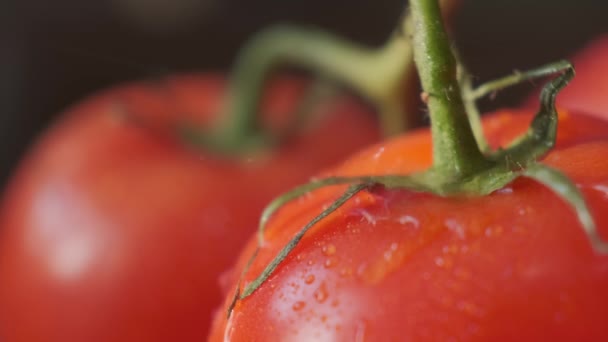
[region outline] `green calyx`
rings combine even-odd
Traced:
[[[533,70],[522,72],[473,88],[469,77],[451,49],[440,19],[438,0],[410,0],[414,28],[413,41],[414,56],[429,109],[433,147],[433,164],[427,171],[408,175],[379,175],[355,177],[333,177],[317,180],[296,188],[272,201],[262,215],[258,232],[258,243],[260,247],[264,245],[264,229],[271,216],[284,204],[306,193],[322,187],[349,184],[347,191],[300,230],[255,279],[241,288],[240,284],[234,298],[234,302],[250,295],[268,279],[311,227],[336,210],[359,192],[372,189],[379,186],[391,189],[406,189],[412,191],[431,193],[440,196],[484,196],[502,188],[519,177],[531,178],[548,187],[573,208],[596,253],[608,253],[608,243],[600,238],[592,216],[581,193],[573,182],[559,171],[538,162],[555,146],[558,120],[554,102],[558,93],[574,77],[574,69],[568,61],[553,63]],[[558,75],[544,86],[540,96],[540,107],[528,130],[509,145],[496,151],[490,150],[483,134],[475,101],[485,95],[518,82],[553,74]]]

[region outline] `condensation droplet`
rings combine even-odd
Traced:
[[[497,194],[509,194],[513,193],[513,188],[511,187],[505,187],[496,191]]]
[[[307,304],[303,301],[297,301],[292,305],[292,309],[295,311],[299,311],[303,309],[306,305]]]
[[[503,232],[503,227],[501,226],[492,226],[485,229],[484,233],[486,237],[498,236],[502,234]]]
[[[334,267],[337,263],[336,259],[332,257],[330,257],[325,260],[324,265],[325,268],[330,268]]]
[[[404,215],[400,217],[399,216],[398,222],[403,225],[410,225],[414,227],[415,228],[419,228],[419,221],[414,217],[408,215]]]
[[[324,255],[329,256],[330,256],[336,253],[336,247],[332,244],[328,244],[330,245],[325,245],[322,247],[322,251]]]
[[[352,275],[353,273],[353,272],[352,268],[348,267],[344,267],[346,268],[342,268],[339,273],[341,277],[347,277]]]
[[[608,185],[598,184],[593,186],[593,189],[600,192],[606,197],[608,198]]]
[[[361,209],[360,208],[359,212],[362,217],[368,224],[372,225],[372,226],[376,224],[376,220],[371,213],[370,214],[367,210]]]
[[[457,235],[459,239],[463,240],[466,238],[464,226],[461,223],[454,219],[447,219],[445,222],[445,226],[447,227],[449,231]]]
[[[447,245],[442,247],[442,251],[444,254],[453,255],[458,253],[458,246],[454,244],[450,245]]]
[[[315,276],[313,274],[309,274],[311,275],[306,276],[304,280],[306,284],[312,284],[315,280]]]
[[[384,252],[384,258],[386,261],[390,261],[392,258],[395,251],[397,251],[398,247],[398,245],[396,242],[392,242],[388,250]]]
[[[436,257],[434,261],[437,266],[442,267],[445,265],[445,259],[441,257]]]
[[[321,303],[325,302],[328,296],[327,290],[324,282],[319,287],[314,293],[313,295],[316,301],[320,303]]]
[[[385,149],[385,147],[380,147],[373,156],[373,159],[377,159],[376,160],[380,158],[380,156],[384,153]]]

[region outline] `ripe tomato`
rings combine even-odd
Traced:
[[[600,116],[607,119],[608,107],[608,35],[606,35],[595,39],[591,42],[580,52],[573,57],[573,61],[576,67],[577,75],[570,84],[559,97],[558,103],[566,108]]]
[[[508,186],[485,197],[447,198],[404,190],[379,188],[361,193],[314,226],[267,280],[250,296],[236,302],[229,320],[225,314],[235,291],[234,283],[256,246],[256,240],[250,241],[240,258],[233,274],[233,284],[223,308],[216,315],[210,341],[570,341],[608,341],[608,257],[595,255],[572,209],[553,192],[533,180],[519,178]],[[577,183],[587,199],[603,237],[608,238],[608,122],[581,115],[561,113],[556,147],[543,162],[561,170]],[[419,130],[367,149],[323,175],[356,175],[405,174],[426,169],[431,165],[431,139],[429,130]],[[265,242],[243,279],[243,286],[254,279],[293,235],[344,192],[344,186],[316,190],[281,207],[268,222]],[[527,128],[531,115],[506,111],[484,118],[484,125],[490,144],[495,147],[506,144]]]
[[[571,58],[576,68],[576,76],[560,94],[557,100],[557,105],[567,109],[583,112],[603,118],[608,118],[608,35],[604,35],[593,40],[579,52]],[[533,108],[537,103],[537,96],[533,98],[528,101]]]
[[[219,109],[225,83],[219,76],[176,76],[161,82],[132,84],[97,95],[74,107],[42,137],[20,167],[4,195],[0,218],[0,340],[10,341],[198,341],[207,337],[212,311],[221,300],[217,277],[233,262],[238,250],[255,227],[262,208],[276,194],[308,179],[309,175],[341,158],[355,149],[376,140],[378,135],[373,117],[355,103],[344,98],[333,100],[317,109],[318,119],[282,147],[242,158],[229,158],[187,147],[171,135],[158,133],[156,128],[183,119],[206,123]],[[291,81],[282,81],[271,89],[263,111],[273,113],[289,112],[301,92],[301,86]],[[135,123],[131,118],[151,122],[147,128]]]

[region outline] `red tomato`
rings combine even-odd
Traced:
[[[163,82],[133,84],[95,96],[72,108],[38,143],[20,167],[5,194],[0,216],[0,338],[4,341],[201,341],[207,336],[212,311],[221,301],[217,278],[234,260],[239,249],[256,226],[261,210],[274,196],[303,181],[322,166],[326,167],[352,151],[376,140],[378,135],[373,117],[351,100],[337,99],[320,107],[315,113],[322,116],[284,146],[244,158],[227,158],[189,148],[169,135],[156,133],[125,118],[124,114],[153,122],[155,128],[185,118],[206,122],[219,110],[224,84],[220,77],[200,76],[173,77]],[[287,112],[293,107],[302,87],[284,80],[272,89],[263,111],[275,113]]]
[[[594,115],[603,118],[608,118],[608,35],[604,35],[591,41],[590,43],[572,58],[573,63],[576,69],[576,76],[560,94],[557,99],[557,105],[570,110],[578,111]],[[529,103],[534,107],[538,102],[536,95]]]
[[[230,297],[216,316],[210,341],[560,341],[608,341],[608,256],[595,255],[572,209],[553,192],[533,180],[521,178],[486,197],[447,198],[404,190],[377,189],[360,193],[311,229],[266,282],[248,297],[237,302],[229,319],[226,315]],[[557,146],[544,160],[546,164],[562,170],[578,184],[587,199],[604,239],[608,234],[608,122],[580,115],[561,113]],[[406,174],[425,169],[431,165],[431,141],[429,130],[419,130],[365,150],[324,175]],[[293,235],[344,192],[344,186],[319,189],[282,207],[268,223],[265,243],[243,280],[243,285],[253,280]],[[484,126],[492,146],[503,145],[527,128],[531,117],[525,113],[501,112],[484,119]],[[252,239],[239,259],[233,278],[237,278],[256,245]]]
[[[577,75],[569,85],[558,98],[558,104],[573,110],[577,110],[607,118],[608,108],[608,35],[595,39],[572,59],[576,68]]]

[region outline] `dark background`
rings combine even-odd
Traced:
[[[405,2],[401,0],[110,0],[104,1],[69,0],[3,0],[0,7],[0,185],[5,183],[7,176],[37,134],[68,105],[97,90],[123,82],[171,72],[198,70],[225,70],[229,68],[240,45],[258,29],[275,23],[288,22],[318,26],[364,44],[377,45],[383,42],[396,23]],[[474,75],[482,80],[506,74],[515,68],[527,68],[568,56],[594,36],[608,31],[608,0],[463,0],[463,4],[454,21],[455,38],[463,56]],[[503,93],[491,104],[485,102],[484,107],[516,104],[529,89],[520,87]]]

